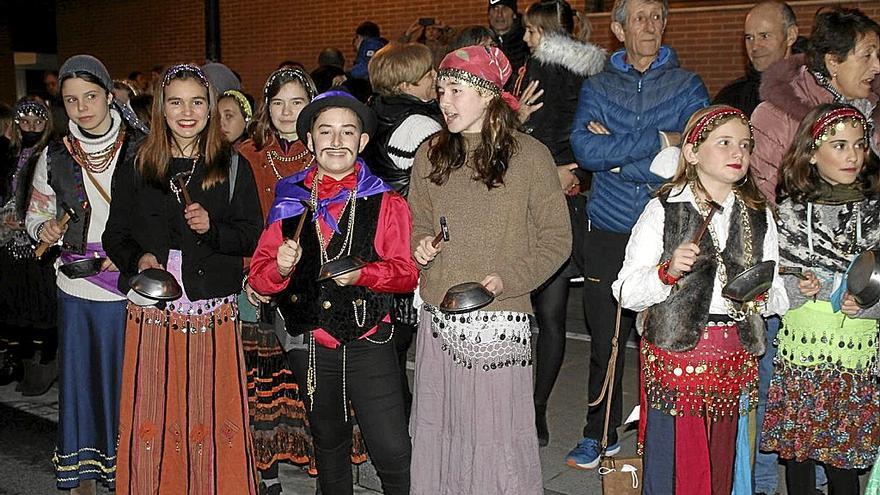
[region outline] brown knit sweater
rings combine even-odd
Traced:
[[[427,155],[429,142],[424,143],[416,154],[408,199],[413,217],[412,245],[413,249],[424,236],[435,236],[439,229],[439,217],[446,216],[451,240],[442,244],[442,250],[431,264],[422,268],[419,288],[422,299],[433,305],[439,305],[449,287],[464,282],[479,282],[492,273],[498,273],[505,291],[486,310],[505,310],[531,313],[530,292],[548,279],[571,254],[571,231],[570,220],[552,156],[544,145],[528,135],[515,133],[520,150],[511,160],[502,186],[488,190],[484,183],[472,180],[472,169],[467,165],[452,173],[444,185],[438,186],[427,179],[432,167]],[[464,134],[469,151],[478,145],[480,134]]]

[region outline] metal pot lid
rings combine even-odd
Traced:
[[[486,306],[493,302],[495,297],[493,293],[487,289],[481,284],[474,282],[465,282],[451,287],[446,293],[439,307],[440,310],[447,313],[462,313],[477,310]]]
[[[742,272],[732,279],[727,284],[722,290],[722,296],[726,298],[737,302],[744,303],[753,301],[756,297],[770,289],[776,269],[776,262],[769,260],[760,263]]]
[[[151,268],[143,271],[131,278],[129,282],[131,289],[142,296],[159,301],[172,301],[181,297],[183,292],[181,287],[177,281],[171,273],[165,270],[155,268]]]

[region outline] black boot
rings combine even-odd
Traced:
[[[24,361],[24,371],[20,389],[23,396],[39,396],[45,394],[51,387],[58,375],[57,364],[55,360],[47,363],[43,363],[41,357],[41,352],[37,351],[33,357]]]
[[[539,446],[542,447],[547,446],[549,442],[549,432],[546,417],[546,404],[543,405],[535,404],[535,422]]]
[[[0,360],[0,387],[21,380],[23,375],[23,368],[21,360],[18,353],[17,345],[9,346],[6,351],[2,353],[2,360]]]

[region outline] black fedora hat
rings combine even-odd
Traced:
[[[314,118],[322,109],[337,107],[347,108],[355,112],[363,125],[362,132],[366,133],[371,136],[374,134],[377,124],[377,119],[374,111],[345,91],[337,90],[330,90],[316,96],[301,112],[297,120],[297,135],[300,140],[307,144],[307,134],[310,130]]]

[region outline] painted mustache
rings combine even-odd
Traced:
[[[344,150],[350,153],[354,153],[353,152],[350,148],[343,146],[339,147],[329,146],[324,148],[323,149],[322,147],[321,152],[330,151],[340,151]]]

